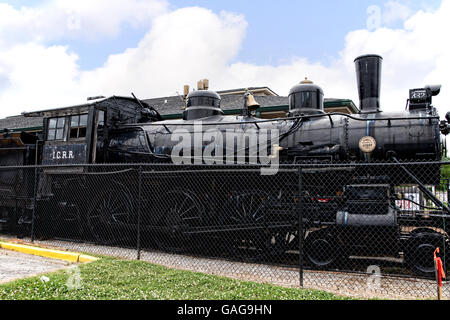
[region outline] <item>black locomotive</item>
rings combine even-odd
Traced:
[[[9,193],[1,201],[4,222],[11,225],[28,222],[37,202],[37,216],[48,223],[58,217],[99,241],[113,241],[121,228],[131,230],[138,225],[150,235],[162,249],[184,250],[198,234],[231,242],[237,247],[247,246],[254,254],[279,256],[296,247],[300,222],[306,228],[305,251],[311,265],[320,268],[329,267],[345,257],[357,254],[403,254],[417,274],[433,274],[433,258],[423,261],[415,257],[429,256],[436,247],[446,247],[448,230],[436,227],[442,225],[432,219],[423,224],[415,217],[403,223],[395,204],[395,187],[404,184],[414,184],[430,199],[440,220],[446,219],[450,209],[429,191],[426,185],[439,185],[442,167],[438,164],[443,154],[442,134],[449,134],[450,115],[442,122],[430,100],[440,92],[440,85],[411,90],[407,112],[399,113],[381,111],[379,102],[382,58],[375,55],[365,55],[355,59],[360,99],[360,113],[356,115],[323,112],[323,90],[307,80],[293,87],[289,94],[289,113],[283,119],[263,120],[255,117],[253,111],[257,106],[252,95],[246,93],[242,116],[225,116],[220,107],[220,95],[203,89],[188,94],[182,120],[164,121],[155,109],[135,98],[112,97],[81,106],[31,113],[26,116],[44,116],[43,140],[3,133],[1,155],[18,161],[8,161],[8,165],[43,164],[36,187],[25,188],[34,178],[14,180],[7,171],[0,171],[0,182]],[[173,167],[174,162],[180,165],[161,179],[161,171],[140,169],[139,179],[144,180],[137,191],[136,182],[120,178],[120,173],[105,186],[92,164],[132,163],[139,164],[157,164],[162,168]],[[261,168],[267,171],[249,170],[245,181],[231,165],[238,169]],[[393,166],[369,167],[361,164],[378,161],[389,162]],[[138,193],[145,200],[138,211],[132,203]],[[386,239],[382,248],[371,241],[375,237]],[[302,186],[299,193],[298,172],[294,168],[302,168]],[[92,185],[100,185],[98,195],[92,195]],[[210,170],[203,171],[190,165],[204,166]],[[415,161],[415,165],[404,165],[403,160]],[[136,211],[145,212],[141,220],[137,218]],[[301,164],[296,167],[286,167],[282,164]],[[419,161],[434,161],[431,166]],[[302,213],[299,223],[299,205]],[[54,209],[45,208],[52,203]]]

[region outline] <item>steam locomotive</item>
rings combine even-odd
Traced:
[[[74,107],[30,113],[25,116],[44,116],[43,140],[6,132],[0,138],[0,153],[9,165],[40,164],[45,166],[38,179],[11,176],[11,172],[0,170],[0,206],[4,221],[11,225],[28,222],[33,211],[44,221],[52,221],[54,215],[64,216],[71,212],[67,222],[76,222],[81,234],[87,233],[97,241],[111,242],[120,234],[117,230],[140,226],[164,250],[182,250],[194,243],[197,235],[223,240],[258,256],[281,256],[287,251],[298,248],[299,225],[305,226],[305,252],[310,264],[317,268],[327,268],[354,254],[403,254],[411,267],[417,274],[428,275],[434,273],[432,255],[435,247],[447,247],[448,230],[442,228],[435,218],[424,223],[418,217],[408,221],[406,231],[395,204],[395,187],[404,184],[415,184],[435,206],[435,214],[442,222],[450,213],[446,205],[431,193],[427,186],[440,184],[441,166],[435,162],[441,160],[443,152],[442,136],[450,132],[450,112],[442,122],[432,104],[432,97],[440,94],[440,85],[410,90],[407,112],[399,113],[381,111],[379,104],[382,58],[376,55],[364,55],[355,60],[360,100],[360,113],[356,115],[323,112],[324,93],[320,87],[307,80],[291,89],[289,95],[289,113],[282,119],[263,120],[255,116],[254,110],[259,106],[250,92],[245,95],[241,116],[226,116],[220,107],[221,97],[213,91],[199,90],[188,94],[182,120],[163,121],[159,113],[151,106],[135,98],[113,97]],[[101,183],[88,164],[111,164],[115,163],[164,164],[179,164],[179,169],[161,178],[161,174],[153,170],[141,172],[142,186],[136,191],[136,180],[128,181],[119,177],[102,187],[87,206],[86,200],[93,197],[90,187]],[[259,171],[248,173],[244,181],[239,170],[230,170],[229,164],[248,169],[263,166],[267,171],[261,176]],[[284,168],[285,163],[300,164],[302,184],[299,189],[298,172]],[[378,161],[391,162],[392,166],[381,167],[360,165]],[[138,193],[145,200],[138,211],[133,205]],[[191,170],[193,164],[204,165],[215,170]],[[372,240],[382,237],[386,244],[381,247]],[[37,181],[35,188],[23,188],[33,180]],[[414,165],[404,165],[402,160],[417,161]],[[77,190],[75,195],[66,190]],[[146,213],[142,218],[137,211]],[[52,203],[54,209],[45,208]],[[425,161],[435,161],[431,166]],[[325,202],[317,199],[327,197]]]

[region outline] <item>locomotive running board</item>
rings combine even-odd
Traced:
[[[419,188],[436,206],[440,207],[449,214],[450,214],[450,209],[441,202],[438,198],[434,196],[432,192],[430,192],[422,182],[413,174],[403,165],[399,162],[397,158],[393,157],[392,156],[392,160],[399,165],[408,176],[416,182]]]

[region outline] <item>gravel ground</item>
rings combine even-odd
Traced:
[[[361,274],[313,271],[304,271],[304,288],[323,290],[341,295],[366,299],[370,298],[393,299],[420,299],[429,298],[434,299],[436,295],[436,285],[434,281],[418,279],[389,277],[385,275],[378,277]],[[236,262],[218,259],[203,258],[156,252],[142,251],[141,260],[167,267],[216,275],[242,280],[274,284],[287,287],[299,287],[299,269],[257,264]],[[53,240],[35,241],[36,244],[48,247],[106,255],[128,259],[136,259],[138,252],[134,249],[129,249]],[[450,299],[450,283],[444,283],[443,292],[444,298]]]
[[[56,271],[70,265],[70,263],[63,261],[50,259],[42,257],[25,254],[18,252],[0,249],[0,283],[5,283],[14,280],[26,277],[38,275],[44,273]]]

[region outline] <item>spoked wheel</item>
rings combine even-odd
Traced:
[[[88,227],[91,234],[97,242],[104,244],[108,244],[116,242],[123,239],[132,238],[131,234],[124,234],[124,231],[131,226],[131,218],[133,211],[133,203],[129,194],[122,189],[111,189],[101,194],[96,200],[87,215]]]
[[[333,266],[337,263],[339,256],[339,250],[338,246],[336,242],[336,238],[332,236],[332,234],[328,232],[316,231],[307,236],[305,243],[305,255],[308,260],[313,268],[318,269],[325,269]]]
[[[190,192],[176,190],[168,193],[166,198],[164,211],[159,223],[163,232],[154,235],[154,240],[160,250],[171,252],[182,252],[193,247],[192,238],[185,233],[189,228],[200,227],[204,214],[204,207],[196,195]]]
[[[267,253],[267,247],[270,242],[271,236],[265,226],[266,218],[266,213],[268,198],[268,194],[261,191],[252,191],[230,197],[224,208],[223,215],[225,222],[226,228],[235,230],[229,233],[228,240],[232,245],[230,248],[233,255],[238,257],[249,258],[253,260],[262,259]]]

